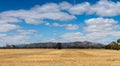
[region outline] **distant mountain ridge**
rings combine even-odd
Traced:
[[[104,45],[100,43],[95,43],[87,41],[79,42],[81,41],[77,41],[75,42],[69,42],[61,43],[61,47],[64,48],[100,48],[104,47]],[[44,43],[36,43],[26,44],[16,45],[19,47],[34,48],[55,48],[57,44],[57,42],[46,42]]]

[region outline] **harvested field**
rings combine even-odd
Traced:
[[[62,50],[56,49],[0,49],[0,66],[120,66],[120,51],[115,50],[111,50],[97,49],[60,49]]]

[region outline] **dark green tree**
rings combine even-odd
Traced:
[[[117,40],[117,41],[119,49],[120,49],[120,38],[118,39]]]
[[[117,39],[117,43],[120,44],[120,39]]]
[[[117,42],[112,42],[104,47],[106,48],[104,49],[110,49],[119,50],[119,46]]]
[[[62,49],[62,43],[58,42],[60,43],[57,43],[57,49]]]
[[[116,42],[120,43],[120,38],[116,40],[118,41]]]
[[[115,42],[111,42],[110,46],[111,44],[111,49],[118,49],[118,44]]]

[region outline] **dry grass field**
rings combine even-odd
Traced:
[[[120,51],[114,50],[92,49],[60,49],[62,50],[54,49],[0,49],[0,66],[120,66]]]

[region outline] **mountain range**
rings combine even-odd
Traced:
[[[62,43],[61,41],[61,47],[64,48],[100,48],[104,47],[104,45],[100,43],[95,43],[87,41],[79,42],[81,41],[78,41],[74,42],[70,42]],[[56,47],[58,43],[56,42],[47,42],[43,43],[37,43],[23,44],[17,45],[18,47],[25,48],[56,48]],[[59,43],[60,43],[60,42],[59,41]]]

